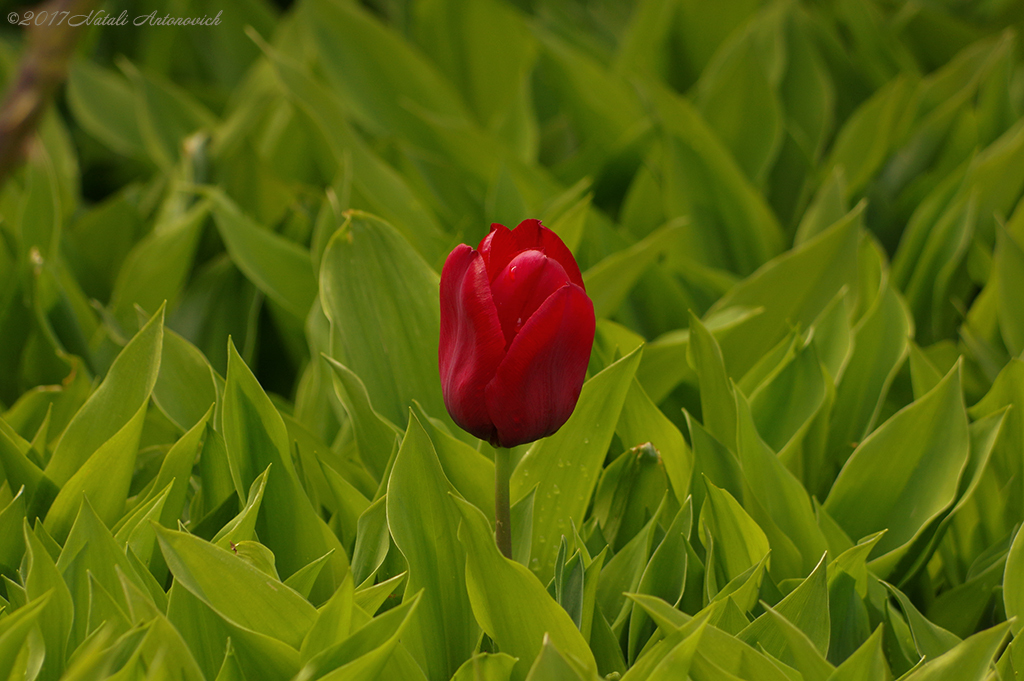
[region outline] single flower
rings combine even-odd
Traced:
[[[462,243],[449,254],[441,273],[439,366],[445,404],[454,421],[468,432],[499,447],[511,447],[551,435],[565,423],[575,407],[585,376],[595,332],[594,305],[587,295],[578,265],[561,239],[537,220],[524,220],[513,230],[495,223],[476,251]]]

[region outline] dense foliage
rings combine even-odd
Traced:
[[[1024,666],[1024,539],[1014,538],[1024,515],[1024,85],[1019,0],[900,2],[896,0],[521,0],[300,1],[283,13],[263,0],[218,0],[219,27],[92,27],[21,169],[0,191],[0,679],[397,679],[667,679],[777,681],[1008,681]],[[456,243],[478,243],[492,221],[510,224],[539,217],[574,251],[599,320],[587,378],[575,414],[553,437],[512,450],[513,562],[502,558],[492,538],[494,451],[453,424],[443,404],[438,375],[438,271]],[[119,0],[110,13],[203,15],[206,3]],[[9,83],[22,47],[18,32],[0,34],[0,74]]]

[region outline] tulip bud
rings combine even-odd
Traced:
[[[499,447],[511,447],[551,435],[565,423],[575,407],[585,376],[595,332],[594,305],[586,294],[580,270],[569,250],[554,232],[542,226],[538,220],[524,220],[514,231],[495,223],[476,251],[466,244],[458,245],[447,258],[441,274],[439,364],[444,402],[454,421],[468,432]]]

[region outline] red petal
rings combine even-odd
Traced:
[[[508,347],[524,324],[553,293],[571,281],[562,267],[556,260],[548,257],[538,250],[527,250],[514,257],[505,269],[494,278],[491,284],[492,295],[504,335]]]
[[[482,439],[491,440],[495,431],[486,408],[484,391],[504,356],[505,342],[492,297],[484,261],[481,256],[464,243],[455,248],[444,263],[440,283],[440,333],[438,357],[443,396],[447,408],[454,421],[465,430]]]
[[[497,430],[499,445],[509,447],[529,442],[552,434],[566,422],[575,407],[584,380],[593,342],[595,327],[593,304],[582,289],[572,284],[568,284],[551,295],[529,320],[514,340],[485,392],[488,413]]]
[[[479,245],[479,251],[486,264],[488,274],[491,281],[505,268],[514,256],[522,250],[518,245],[511,230],[499,223],[492,223],[490,233],[482,239]]]
[[[569,249],[555,232],[543,226],[541,233],[541,245],[546,254],[560,263],[572,282],[585,291],[583,279],[578,265]]]
[[[580,270],[571,252],[558,235],[547,227],[542,226],[540,220],[530,219],[520,223],[512,233],[515,237],[520,250],[535,248],[543,250],[545,254],[559,262],[569,277],[571,281],[585,290],[585,288]]]

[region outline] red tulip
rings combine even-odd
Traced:
[[[575,407],[585,376],[595,332],[594,305],[586,294],[580,270],[568,248],[556,234],[535,220],[524,220],[514,231],[495,223],[476,251],[462,243],[450,253],[441,272],[439,363],[444,402],[454,421],[468,432],[499,447],[511,447],[551,435],[565,423]]]

